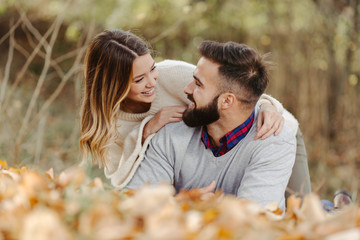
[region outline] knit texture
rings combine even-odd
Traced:
[[[285,190],[291,174],[296,154],[296,139],[290,128],[285,124],[283,129],[277,137],[273,135],[264,140],[253,140],[256,133],[256,118],[249,133],[228,152],[222,156],[214,157],[210,149],[205,148],[201,140],[202,127],[192,128],[188,127],[182,122],[168,124],[156,134],[156,136],[152,139],[143,161],[128,186],[129,189],[137,189],[146,183],[157,184],[164,182],[173,184],[177,192],[183,189],[189,189],[208,186],[212,180],[216,181],[216,189],[220,189],[225,193],[256,202],[264,206],[277,201],[281,209],[285,209]]]
[[[118,136],[117,141],[109,146],[109,150],[107,166],[104,170],[105,176],[110,179],[113,186],[120,189],[126,186],[126,185],[133,175],[144,156],[147,146],[153,135],[150,135],[142,145],[141,141],[144,127],[149,120],[163,107],[179,105],[185,106],[189,103],[183,89],[193,78],[193,73],[196,66],[180,61],[166,60],[157,64],[157,68],[159,75],[155,89],[156,93],[156,97],[148,111],[144,113],[127,113],[120,110],[119,118],[117,122]]]
[[[142,160],[149,143],[154,134],[150,135],[142,144],[143,129],[147,122],[163,107],[178,105],[186,106],[189,102],[184,91],[184,87],[193,80],[193,73],[195,69],[194,65],[185,62],[172,60],[167,60],[157,63],[157,68],[159,75],[155,89],[156,91],[156,97],[148,111],[144,113],[127,113],[120,110],[119,117],[117,123],[118,137],[116,141],[108,146],[107,167],[103,168],[106,177],[111,180],[111,184],[116,188],[121,189],[125,187],[132,177]],[[274,105],[280,112],[284,111],[280,102],[264,93],[259,100],[264,99],[260,102],[268,102]]]

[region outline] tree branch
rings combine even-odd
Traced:
[[[2,81],[0,93],[0,112],[2,112],[2,103],[4,99],[5,95],[5,91],[7,87],[7,85],[10,75],[10,70],[13,58],[14,50],[14,31],[10,31],[9,47],[8,58],[6,63],[4,77]],[[12,20],[10,23],[10,27],[12,24]]]

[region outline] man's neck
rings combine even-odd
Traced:
[[[206,126],[208,135],[212,138],[212,143],[216,145],[218,148],[220,145],[220,140],[223,136],[237,127],[243,123],[249,118],[252,113],[253,109],[249,109],[251,110],[243,111],[238,114],[226,114],[223,116],[221,116],[219,120]]]

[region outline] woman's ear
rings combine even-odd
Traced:
[[[233,106],[236,100],[236,98],[234,94],[233,93],[225,92],[226,93],[222,93],[219,98],[219,108],[225,110]]]

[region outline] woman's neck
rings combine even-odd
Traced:
[[[149,111],[150,107],[151,107],[151,103],[137,102],[129,99],[125,99],[120,105],[120,109],[125,112],[130,113],[143,113]]]

